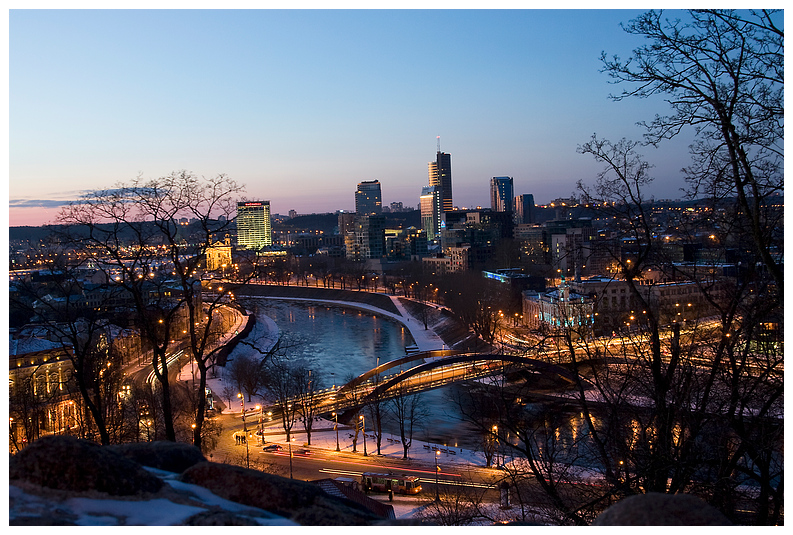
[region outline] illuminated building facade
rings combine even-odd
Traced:
[[[515,200],[515,216],[517,224],[535,224],[535,208],[534,199],[532,194],[524,194],[516,197]]]
[[[355,196],[355,203],[356,215],[360,216],[373,215],[378,215],[382,213],[382,205],[381,186],[378,180],[372,181],[364,181],[358,184]]]
[[[420,208],[422,229],[426,231],[427,241],[439,241],[441,230],[444,226],[441,190],[436,186],[423,187],[420,199]]]
[[[273,245],[270,210],[270,201],[253,201],[251,202],[237,202],[237,245],[242,248],[256,250]]]
[[[513,212],[513,204],[514,190],[512,177],[492,177],[490,185],[491,205],[491,210],[498,212]]]
[[[453,209],[452,186],[451,165],[451,154],[438,151],[436,155],[436,161],[428,163],[429,186],[438,188],[438,191],[441,198],[441,206],[443,212],[451,212]]]
[[[232,266],[232,248],[230,238],[227,234],[223,242],[219,241],[206,248],[206,269],[209,271],[213,271]]]

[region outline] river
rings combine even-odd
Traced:
[[[245,306],[256,315],[257,321],[246,341],[265,347],[274,342],[276,334],[271,329],[274,322],[283,342],[290,346],[288,353],[290,360],[303,361],[309,366],[322,388],[341,385],[382,363],[406,356],[405,347],[415,343],[408,329],[400,323],[365,311],[333,305],[312,304],[296,301],[255,298],[244,298]],[[429,408],[429,416],[414,431],[414,438],[455,447],[474,448],[476,444],[468,438],[472,435],[447,398],[449,388],[444,388],[420,394],[422,401]],[[243,351],[254,356],[258,353],[241,343],[233,350],[231,358]],[[398,433],[393,423],[388,421],[383,423],[386,431]]]

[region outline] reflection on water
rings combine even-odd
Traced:
[[[398,323],[361,311],[341,307],[262,299],[250,299],[246,304],[248,308],[254,310],[258,320],[248,340],[254,340],[265,336],[267,329],[263,318],[268,317],[276,323],[285,342],[290,346],[288,353],[289,358],[306,362],[323,388],[345,383],[349,378],[355,377],[377,365],[378,360],[385,362],[405,356],[405,347],[415,343],[407,328]]]
[[[375,367],[379,363],[387,362],[405,356],[405,347],[415,343],[409,331],[401,324],[363,311],[335,306],[252,298],[246,301],[247,308],[255,312],[258,320],[247,340],[251,342],[265,338],[268,332],[265,317],[275,322],[285,342],[290,343],[289,358],[306,362],[323,388],[339,385]],[[414,432],[414,439],[466,449],[481,449],[481,440],[471,426],[463,421],[454,403],[449,400],[456,387],[445,387],[420,394],[423,403],[429,410],[429,416]],[[557,431],[559,442],[575,444],[580,433],[585,432],[582,419],[571,415]],[[242,352],[258,355],[255,351],[244,345],[237,345],[230,358]],[[395,423],[384,422],[384,430],[398,435]]]
[[[406,346],[416,344],[408,329],[399,323],[363,311],[335,306],[252,298],[246,301],[246,307],[255,312],[257,319],[252,332],[247,339],[250,343],[260,339],[263,346],[268,332],[264,317],[271,319],[278,327],[284,341],[294,346],[289,351],[289,357],[307,362],[323,388],[344,384],[351,378],[356,377],[382,363],[404,357]],[[455,447],[473,447],[472,442],[463,440],[468,434],[446,397],[446,388],[421,394],[422,400],[430,410],[429,418],[414,433],[415,440],[426,440]],[[257,352],[244,345],[237,345],[230,358],[244,352],[256,356]],[[384,430],[398,434],[398,428],[385,422]]]

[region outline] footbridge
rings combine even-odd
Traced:
[[[349,413],[374,400],[384,401],[400,396],[414,394],[470,380],[499,375],[519,369],[547,377],[553,377],[572,384],[575,380],[574,374],[562,366],[527,357],[498,354],[485,354],[448,350],[439,350],[420,353],[387,362],[368,371],[339,388],[323,390],[314,397],[317,411],[324,414],[337,413],[340,421],[344,421],[343,413]],[[279,412],[277,407],[272,407],[273,412]],[[286,403],[298,403],[296,399]]]

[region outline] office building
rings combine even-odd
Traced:
[[[381,215],[365,215],[356,217],[354,230],[356,249],[356,259],[365,260],[382,258],[386,252],[385,225],[385,216]]]
[[[427,186],[422,189],[420,200],[420,212],[422,229],[426,231],[427,240],[430,242],[439,240],[441,230],[444,226],[444,218],[441,193],[440,188],[436,186]]]
[[[492,177],[490,185],[491,209],[497,212],[512,212],[513,208],[513,200],[514,194],[513,181],[513,177]]]
[[[237,228],[237,245],[242,248],[249,249],[258,250],[273,244],[270,211],[270,201],[254,201],[250,202],[237,202],[237,216],[236,220]]]
[[[429,186],[438,188],[439,193],[441,197],[441,205],[443,212],[451,212],[453,209],[452,186],[451,167],[451,155],[438,150],[435,162],[428,162]]]
[[[535,208],[533,194],[524,194],[516,197],[515,200],[515,216],[517,224],[535,224]]]
[[[338,234],[344,236],[348,233],[354,231],[354,223],[356,214],[342,211],[338,213]]]
[[[382,207],[381,186],[378,180],[372,181],[364,181],[359,183],[355,195],[355,208],[357,216],[374,215],[378,215],[382,213]]]

